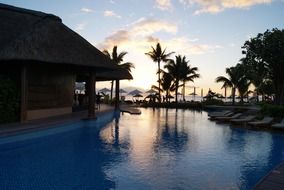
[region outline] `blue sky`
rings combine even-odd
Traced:
[[[128,51],[125,60],[134,63],[136,68],[133,71],[134,81],[122,81],[122,87],[133,86],[149,89],[156,82],[157,78],[156,73],[157,69],[157,65],[150,60],[144,53],[149,51],[151,46],[155,46],[156,42],[160,42],[163,48],[167,47],[168,52],[173,51],[177,54],[185,55],[190,62],[191,66],[196,66],[200,69],[201,78],[196,80],[194,84],[187,85],[203,88],[205,93],[210,86],[215,91],[220,91],[221,84],[216,84],[214,81],[217,76],[225,75],[225,68],[236,64],[241,57],[241,47],[246,40],[257,35],[257,33],[262,33],[267,29],[271,29],[275,27],[282,29],[284,28],[284,0],[278,0],[161,0],[79,0],[31,0],[27,1],[13,0],[2,0],[1,3],[27,8],[54,14],[62,18],[63,23],[81,35],[99,49],[111,49],[114,45],[118,45],[118,51]],[[191,88],[188,88],[187,93],[193,92]],[[109,83],[98,84],[101,86],[108,85]]]

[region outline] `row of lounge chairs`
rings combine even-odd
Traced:
[[[236,125],[248,126],[257,127],[270,127],[274,129],[284,129],[284,119],[279,123],[272,124],[272,123],[274,119],[273,117],[265,117],[261,120],[255,120],[256,118],[256,114],[249,114],[249,112],[240,113],[236,113],[232,111],[222,111],[220,112],[212,112],[208,114],[209,118],[218,122],[231,122],[231,124]]]

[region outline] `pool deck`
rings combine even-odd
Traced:
[[[66,123],[70,122],[70,123],[81,120],[87,118],[87,112],[85,109],[84,111],[74,112],[70,114],[66,114],[64,115],[35,120],[29,121],[22,123],[16,122],[18,123],[2,124],[0,126],[0,137],[2,137],[14,135],[33,131],[38,130],[45,128],[52,128],[54,125],[59,124]],[[98,117],[102,114],[114,111],[114,107],[105,104],[101,104],[100,109],[96,111],[96,116]]]
[[[284,188],[284,162],[281,163],[281,164],[276,167],[271,171],[263,178],[262,178],[259,182],[254,188],[254,190],[283,190]]]

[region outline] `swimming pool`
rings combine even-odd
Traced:
[[[0,189],[7,189],[131,189],[212,189],[251,189],[260,178],[284,159],[284,135],[275,133],[248,130],[233,128],[226,124],[217,124],[207,119],[207,112],[200,112],[185,110],[165,109],[142,109],[142,115],[135,115],[111,113],[107,114],[95,121],[82,121],[72,124],[64,125],[56,128],[8,138],[0,139]]]

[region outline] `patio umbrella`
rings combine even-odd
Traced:
[[[128,94],[133,96],[139,94],[143,93],[142,92],[136,89],[132,91],[128,93]]]
[[[126,93],[128,92],[122,89],[121,90],[120,88],[119,93]]]
[[[106,93],[111,91],[107,88],[102,88],[104,89],[100,89],[99,92]]]
[[[133,95],[134,98],[138,98],[137,99],[139,102],[139,98],[144,96],[142,96],[142,95],[138,93],[138,94]]]

